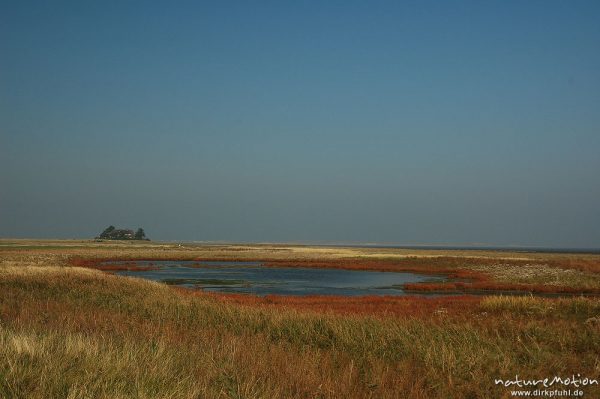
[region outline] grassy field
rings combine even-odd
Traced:
[[[0,398],[467,398],[509,398],[512,389],[495,384],[495,379],[536,379],[577,376],[600,380],[600,301],[599,296],[551,298],[524,296],[489,296],[342,298],[318,297],[295,298],[208,294],[111,274],[91,268],[101,259],[195,259],[263,260],[275,264],[390,270],[408,270],[452,275],[462,281],[451,286],[413,287],[419,290],[513,290],[594,294],[600,291],[600,256],[596,255],[310,247],[274,245],[210,245],[66,241],[0,240]],[[599,385],[579,387],[588,398],[600,397]],[[556,384],[552,389],[576,389]]]

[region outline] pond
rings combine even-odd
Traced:
[[[136,261],[135,265],[139,270],[115,271],[120,275],[146,278],[168,284],[214,292],[251,294],[261,296],[273,294],[278,295],[333,295],[352,296],[375,295],[407,295],[401,286],[406,283],[445,281],[444,277],[401,272],[387,272],[295,267],[267,267],[258,262],[227,262],[207,261],[199,263],[192,261]],[[119,262],[104,262],[105,266]]]

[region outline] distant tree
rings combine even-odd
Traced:
[[[111,233],[115,230],[115,227],[111,225],[103,231],[100,235],[99,238],[107,239],[111,237]]]
[[[146,238],[144,230],[142,228],[138,228],[134,236],[136,240],[145,240]]]
[[[140,228],[134,233],[134,231],[129,229],[117,229],[111,225],[102,232],[96,239],[117,240],[145,240],[150,241],[145,235],[144,229]]]

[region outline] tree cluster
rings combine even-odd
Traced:
[[[138,228],[134,234],[134,231],[129,229],[117,229],[112,225],[107,228],[97,237],[97,239],[118,240],[145,240],[149,241],[145,234],[144,230],[142,228]]]

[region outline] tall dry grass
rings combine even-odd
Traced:
[[[416,315],[409,311],[392,316],[338,315],[278,306],[259,307],[224,301],[213,295],[187,295],[157,283],[108,275],[98,271],[78,268],[11,266],[0,270],[0,398],[288,398],[409,397],[420,398],[507,397],[506,391],[493,385],[493,378],[508,378],[516,373],[528,374],[532,377],[576,372],[595,377],[599,374],[600,328],[590,320],[600,314],[600,302],[595,299],[488,298],[464,308],[463,313],[450,311],[447,303],[439,302],[436,309]],[[586,392],[590,398],[600,393],[593,388]]]

